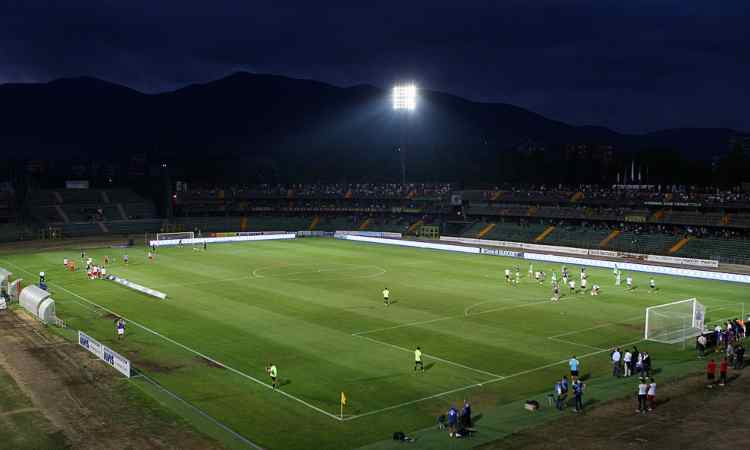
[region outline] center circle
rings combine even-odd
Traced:
[[[262,267],[254,270],[252,273],[255,278],[267,278],[282,279],[292,281],[307,281],[330,280],[360,278],[372,278],[380,276],[384,274],[386,270],[376,265],[362,264],[355,264],[333,263],[331,264],[290,264]]]

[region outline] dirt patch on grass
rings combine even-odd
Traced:
[[[118,448],[149,449],[214,449],[221,448],[217,443],[197,433],[184,422],[156,407],[135,399],[133,388],[113,370],[76,345],[48,332],[43,327],[20,312],[3,310],[0,314],[0,367],[12,377],[37,410],[41,411],[54,429],[38,431],[52,436],[62,434],[71,448],[86,450]],[[0,420],[0,436],[7,420]]]
[[[102,314],[101,318],[113,322],[118,319],[119,319],[119,317],[111,313],[107,313],[103,315]]]
[[[215,362],[201,356],[196,356],[195,359],[200,363],[208,367],[218,369],[225,370],[227,369],[223,366]]]
[[[515,434],[508,438],[478,447],[483,450],[510,450],[517,449],[540,450],[565,450],[635,449],[735,449],[742,446],[742,432],[750,426],[750,367],[730,374],[731,382],[724,387],[706,388],[703,375],[693,375],[674,383],[658,385],[657,408],[645,415],[636,414],[635,398],[621,399],[602,404],[581,415],[569,414],[557,421]]]
[[[142,370],[148,373],[170,373],[180,369],[184,367],[184,365],[178,365],[170,366],[149,360],[137,359],[132,361],[133,366],[138,370]]]

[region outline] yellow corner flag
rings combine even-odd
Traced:
[[[342,390],[341,394],[340,403],[341,408],[340,409],[340,413],[342,420],[343,418],[343,408],[347,403],[347,398],[344,392]]]

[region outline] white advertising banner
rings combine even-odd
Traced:
[[[483,254],[495,256],[516,257],[522,257],[523,254],[520,252],[492,248],[488,248],[480,247],[480,253]]]
[[[339,237],[340,239],[363,242],[400,246],[417,248],[441,250],[465,253],[478,254],[480,253],[480,249],[476,247],[472,247],[452,245],[414,241],[408,241],[393,239],[386,239],[373,237],[354,235],[344,235]]]
[[[468,238],[446,236],[441,236],[439,240],[444,241],[475,245],[495,246],[511,248],[516,248],[528,251],[550,252],[570,254],[585,256],[586,255],[607,257],[614,258],[633,258],[656,262],[673,264],[715,268],[719,266],[718,261],[692,258],[684,258],[655,255],[650,255],[594,249],[589,250],[585,249],[570,247],[536,244]]]
[[[336,230],[334,236],[338,238],[344,236],[360,236],[382,238],[388,238],[399,239],[403,237],[401,233],[386,232],[366,231],[358,231]]]
[[[93,338],[81,331],[78,331],[78,341],[79,345],[87,350],[122,374],[129,378],[131,377],[131,366],[130,361],[102,344]]]
[[[161,299],[166,299],[167,294],[161,292],[138,284],[122,278],[112,275],[107,277],[107,279],[142,293]]]
[[[285,233],[283,234],[270,234],[246,236],[207,237],[205,238],[177,239],[161,240],[151,240],[149,244],[156,247],[167,246],[173,246],[181,244],[185,245],[211,243],[241,242],[254,241],[279,240],[296,239],[296,233]]]
[[[524,250],[545,251],[581,255],[588,255],[589,250],[570,247],[546,245],[515,242],[478,239],[474,238],[468,238],[445,236],[441,236],[439,240],[444,241],[468,244],[477,245],[484,245],[523,249]]]
[[[702,267],[707,267],[716,268],[720,265],[718,261],[701,259],[693,258],[687,258],[666,256],[654,255],[647,255],[646,260],[648,261],[682,265],[686,265]]]
[[[524,259],[571,264],[586,266],[612,268],[616,267],[621,270],[626,270],[696,278],[713,280],[728,281],[743,283],[750,283],[750,276],[730,273],[707,271],[692,269],[677,268],[665,266],[658,266],[635,263],[617,261],[599,260],[566,256],[532,253],[524,253]]]

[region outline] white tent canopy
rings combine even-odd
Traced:
[[[12,274],[11,272],[5,269],[0,267],[0,286],[3,286],[7,284]]]
[[[22,307],[45,323],[49,323],[54,320],[55,314],[54,300],[50,298],[50,293],[42,289],[35,285],[29,285],[21,291],[19,300]]]

